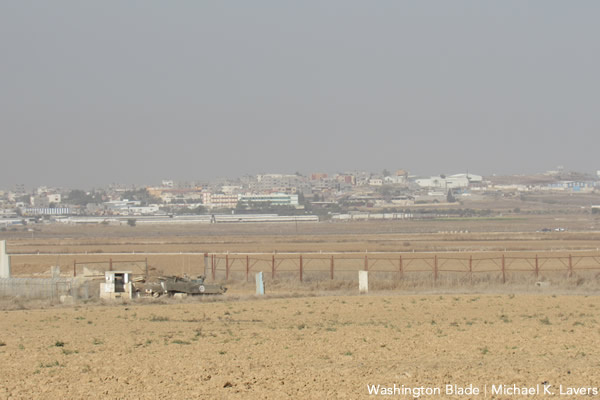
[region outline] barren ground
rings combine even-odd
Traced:
[[[267,298],[254,298],[251,284],[232,283],[229,293],[219,298],[133,301],[127,304],[107,305],[96,300],[71,306],[3,299],[0,310],[0,399],[125,398],[252,398],[271,399],[304,398],[370,398],[367,385],[441,388],[443,394],[421,398],[453,398],[443,392],[445,384],[472,385],[483,390],[501,384],[531,387],[549,381],[556,396],[533,395],[525,398],[591,398],[584,396],[558,396],[559,385],[600,387],[600,355],[596,349],[600,338],[600,303],[598,294],[597,275],[587,287],[568,285],[551,290],[517,286],[453,288],[454,295],[428,285],[413,289],[410,295],[401,287],[391,290],[381,283],[368,295],[358,296],[352,282],[267,284]],[[383,251],[430,252],[511,251],[562,254],[580,250],[597,251],[600,233],[589,231],[535,233],[540,227],[586,224],[590,221],[559,221],[543,216],[539,220],[445,221],[422,225],[391,223],[310,224],[179,227],[43,227],[40,232],[4,232],[0,238],[8,240],[15,275],[47,274],[51,265],[60,265],[67,276],[74,260],[107,260],[112,252],[222,252]],[[197,273],[203,256],[145,254],[153,268],[169,273]],[[517,399],[524,396],[489,394],[488,398]],[[38,252],[51,254],[38,256],[17,255]],[[478,396],[454,396],[461,399],[486,397]],[[410,400],[410,394],[392,397]],[[138,260],[141,255],[119,256]]]
[[[381,295],[255,299],[250,297],[216,302],[193,300],[170,304],[82,305],[78,307],[6,311],[0,315],[3,330],[0,337],[0,398],[22,399],[103,398],[249,398],[274,399],[297,398],[369,398],[367,384],[443,387],[448,384],[484,386],[494,384],[533,386],[547,380],[557,392],[559,386],[599,386],[600,356],[596,348],[600,337],[600,302],[597,297],[534,295]],[[520,396],[497,396],[494,398],[524,398]],[[453,398],[448,395],[422,398]],[[549,398],[542,394],[528,398]],[[583,396],[560,397],[565,398],[590,398]]]

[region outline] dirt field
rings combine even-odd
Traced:
[[[141,301],[109,306],[95,300],[70,307],[8,299],[0,305],[0,358],[0,399],[59,398],[251,398],[272,399],[303,398],[375,398],[374,388],[420,388],[441,391],[421,398],[479,398],[518,399],[511,385],[536,389],[538,384],[548,381],[555,396],[545,395],[542,385],[539,393],[525,398],[590,398],[583,396],[560,395],[560,387],[600,387],[599,376],[600,303],[598,294],[598,275],[593,275],[581,285],[576,277],[548,288],[538,289],[531,281],[499,285],[496,280],[473,286],[452,287],[459,295],[427,282],[416,287],[393,286],[377,280],[370,295],[357,296],[354,281],[267,282],[267,298],[255,299],[252,285],[229,281],[230,291],[221,298]],[[588,230],[593,222],[580,215],[565,221],[543,216],[519,219],[374,223],[237,225],[178,227],[79,227],[45,226],[34,232],[2,232],[0,239],[7,239],[14,275],[47,275],[51,265],[60,265],[64,275],[72,274],[73,261],[147,260],[152,273],[197,274],[203,270],[203,252],[403,252],[418,256],[419,252],[441,252],[445,258],[478,252],[505,252],[561,256],[584,250],[597,259],[600,233]],[[473,385],[482,392],[477,395],[452,395],[446,392],[446,384]],[[538,233],[534,231],[542,227],[564,226],[577,231]],[[508,385],[509,393],[492,393],[493,385]],[[201,254],[160,255],[160,252],[196,252]],[[404,392],[394,398],[411,399],[415,395]],[[314,260],[306,269],[319,266]],[[140,262],[128,269],[142,268]]]
[[[241,399],[334,398],[369,398],[368,385],[440,388],[442,394],[420,398],[480,398],[484,396],[448,395],[445,391],[445,384],[472,385],[487,392],[489,398],[508,399],[525,398],[518,395],[490,395],[491,385],[517,385],[520,389],[548,382],[556,396],[538,394],[526,398],[591,398],[587,396],[559,396],[559,387],[598,387],[600,360],[597,345],[600,338],[600,300],[596,297],[536,295],[406,295],[382,295],[254,299],[250,297],[213,302],[195,300],[168,304],[127,304],[119,306],[81,305],[77,307],[5,311],[0,314],[0,323],[3,328],[0,338],[0,399],[121,398],[237,398]],[[413,395],[397,395],[393,398],[411,399]]]
[[[74,262],[101,262],[105,264],[87,266],[101,270],[108,269],[109,259],[115,261],[114,268],[142,272],[147,258],[150,272],[157,274],[183,274],[196,275],[204,272],[204,252],[252,252],[279,253],[290,252],[377,252],[400,253],[438,252],[445,257],[451,252],[464,255],[468,252],[483,258],[482,252],[494,252],[487,255],[494,257],[505,251],[514,252],[512,256],[521,257],[529,254],[520,252],[537,252],[541,257],[586,250],[597,253],[600,246],[600,233],[588,231],[540,232],[523,231],[505,232],[460,231],[457,226],[438,221],[436,227],[450,230],[433,233],[397,232],[406,228],[403,222],[369,222],[302,224],[296,229],[295,224],[265,224],[197,226],[126,227],[96,226],[43,226],[41,231],[28,236],[21,232],[4,232],[2,238],[6,239],[8,252],[12,254],[12,273],[16,276],[35,276],[49,274],[50,266],[59,265],[64,275],[72,275]],[[484,221],[470,221],[479,229],[501,229],[505,221]],[[139,261],[133,264],[127,262],[132,260]],[[243,268],[239,263],[234,268]],[[81,264],[77,271],[82,272]],[[352,267],[360,266],[360,262]]]

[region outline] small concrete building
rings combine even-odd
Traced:
[[[115,299],[120,298],[129,299],[133,298],[133,287],[131,278],[132,271],[105,271],[105,282],[100,284],[100,297],[106,299]]]

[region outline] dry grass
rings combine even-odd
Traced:
[[[218,225],[117,227],[107,226],[63,226],[55,225],[43,226],[33,239],[25,232],[1,232],[0,237],[8,239],[8,251],[13,254],[13,272],[17,275],[30,275],[47,273],[51,265],[59,265],[64,273],[72,273],[73,262],[101,261],[108,262],[109,258],[128,261],[145,258],[147,253],[170,252],[313,252],[324,251],[351,252],[355,251],[418,252],[533,250],[541,252],[556,250],[576,250],[597,248],[600,234],[567,232],[538,234],[530,231],[536,228],[577,223],[581,225],[591,221],[559,221],[549,216],[529,216],[521,219],[482,221],[404,221],[296,224],[252,224]],[[196,274],[203,270],[203,257],[194,255],[164,256],[149,254],[150,269],[156,273]],[[38,252],[56,254],[48,256],[18,256],[19,253],[34,253]],[[113,252],[142,253],[146,254],[110,256]],[[133,266],[123,264],[119,269],[140,269],[139,263]],[[468,231],[473,233],[430,233],[441,231]],[[497,233],[509,229],[512,233]],[[520,230],[526,233],[514,233]]]

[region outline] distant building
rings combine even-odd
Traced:
[[[448,177],[450,179],[465,179],[470,183],[479,183],[483,181],[483,177],[478,175],[467,173],[461,173],[459,174],[455,174]]]
[[[204,192],[206,193],[202,193],[202,201],[204,206],[209,209],[216,208],[236,208],[240,197],[240,195],[236,194],[215,194],[208,192]]]
[[[21,196],[25,194],[26,193],[25,186],[24,184],[16,184],[13,192],[14,192],[16,196]]]
[[[65,207],[52,208],[46,207],[28,207],[26,208],[22,208],[21,211],[22,215],[27,216],[34,216],[55,215],[67,215],[72,214],[71,208]]]
[[[159,212],[159,206],[156,204],[151,204],[147,206],[142,206],[140,201],[130,201],[125,199],[118,201],[111,201],[103,203],[104,208],[112,215],[151,215],[155,214]]]
[[[222,186],[221,187],[221,191],[225,194],[236,194],[241,193],[242,189],[242,186],[234,185],[224,185]]]
[[[182,202],[194,202],[199,201],[202,197],[202,188],[196,187],[189,189],[176,189],[165,187],[146,187],[147,192],[152,196],[161,199],[163,203]]]
[[[574,193],[588,193],[594,191],[596,183],[591,181],[560,181],[558,182],[553,182],[546,185],[545,189],[553,191],[566,191]]]
[[[477,183],[481,183],[483,180],[482,176],[471,174],[457,174],[445,177],[439,176],[429,178],[421,179],[417,179],[415,182],[421,187],[425,188],[444,189],[444,190],[458,188],[464,188],[468,187],[472,184]]]
[[[425,188],[445,188],[447,184],[445,178],[439,177],[433,177],[429,178],[426,178],[418,179],[415,181],[420,187]]]
[[[343,183],[351,185],[356,185],[356,178],[354,175],[348,174],[340,174],[336,175],[335,180],[340,183]]]
[[[144,206],[136,206],[130,207],[122,214],[127,215],[153,215],[157,214],[160,210],[158,205],[154,204],[150,204],[152,205]]]
[[[310,179],[313,181],[316,181],[323,180],[328,178],[328,174],[326,173],[314,173],[312,174]]]
[[[396,175],[394,176],[387,176],[383,179],[385,184],[396,184],[394,185],[402,184],[406,184],[407,182],[407,177],[403,175]]]
[[[239,203],[241,206],[248,207],[255,205],[260,206],[262,205],[267,206],[271,205],[274,206],[298,206],[298,195],[291,195],[280,193],[276,193],[272,194],[249,194],[240,196]]]
[[[253,182],[249,182],[248,187],[249,191],[253,193],[280,193],[293,194],[305,192],[310,192],[310,185],[306,178],[302,176],[293,174],[263,174],[256,176],[256,180]]]
[[[61,194],[48,194],[47,197],[48,202],[51,203],[57,204],[61,203]]]

